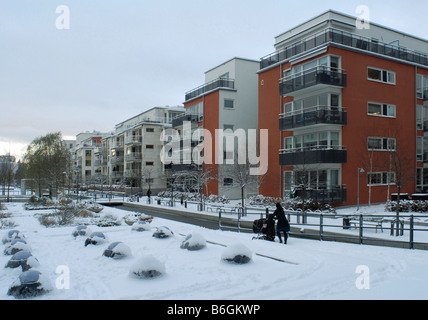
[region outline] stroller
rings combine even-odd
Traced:
[[[253,237],[253,240],[258,239],[256,240],[261,240],[274,241],[275,239],[275,223],[272,215],[269,215],[268,219],[259,219],[254,221],[253,224],[253,232],[259,234],[255,237]]]

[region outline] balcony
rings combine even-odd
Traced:
[[[124,145],[123,141],[114,141],[112,144],[111,148],[114,149],[120,149],[124,147]]]
[[[318,67],[310,69],[300,73],[284,78],[280,80],[280,94],[283,95],[292,96],[305,93],[306,89],[310,88],[312,90],[321,89],[326,86],[347,87],[347,76],[344,70],[341,69],[319,66]]]
[[[304,190],[299,188],[295,190],[294,196],[296,197],[315,200],[315,201],[325,203],[338,203],[347,201],[347,189],[342,186],[336,188],[330,189],[308,189]]]
[[[125,157],[126,162],[142,162],[142,153],[132,152],[133,153],[126,154],[126,159]]]
[[[428,89],[424,89],[423,94],[423,100],[424,102],[428,102]]]
[[[123,178],[123,176],[124,172],[122,171],[112,171],[111,174],[111,178]]]
[[[292,149],[280,150],[280,165],[284,166],[305,165],[326,163],[331,164],[338,164],[347,162],[347,152],[343,146],[333,146],[329,147],[325,146],[311,146],[311,147]]]
[[[129,178],[136,178],[141,179],[141,177],[142,175],[140,170],[133,169],[129,169],[124,171],[124,177]]]
[[[124,158],[123,156],[115,156],[111,157],[111,161],[110,159],[111,164],[123,164]]]
[[[129,136],[125,138],[125,144],[128,145],[140,145],[142,142],[142,136]]]
[[[181,114],[172,120],[172,127],[177,127],[182,126],[185,121],[188,121],[196,124],[200,121],[202,121],[202,118],[197,115],[191,114]]]
[[[234,90],[235,88],[235,83],[234,79],[224,78],[220,78],[205,84],[190,91],[185,94],[185,101],[188,101],[203,95],[209,92],[219,89],[225,89]]]
[[[166,166],[169,166],[165,168],[170,169],[174,172],[191,171],[194,171],[199,169],[197,165],[195,164],[171,164]]]
[[[293,112],[282,114],[280,115],[279,124],[281,131],[289,130],[298,128],[322,124],[326,124],[347,125],[347,113],[344,108],[327,106],[316,106],[309,108]]]
[[[327,29],[284,48],[276,52],[262,58],[260,62],[260,69],[266,68],[281,62],[286,61],[293,57],[312,51],[315,49],[332,44],[336,44],[389,57],[428,66],[428,54],[412,50],[407,48],[386,43],[336,29],[332,28],[327,28]]]

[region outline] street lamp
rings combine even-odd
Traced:
[[[359,202],[360,192],[360,173],[364,173],[366,171],[362,168],[358,168],[357,177],[357,211],[359,211],[359,203],[360,201]]]

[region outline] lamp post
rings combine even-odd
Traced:
[[[360,195],[360,173],[364,173],[366,171],[362,168],[358,168],[357,175],[357,211],[359,211],[359,205],[360,199],[359,201]]]

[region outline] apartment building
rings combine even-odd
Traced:
[[[428,191],[428,41],[414,36],[373,23],[360,29],[357,18],[330,10],[275,37],[275,52],[261,59],[258,75],[259,100],[258,129],[269,129],[269,170],[264,184],[260,187],[260,194],[277,197],[304,196],[345,205],[366,204],[386,201],[392,193],[397,192],[397,178],[404,178],[401,192],[411,194],[417,192]],[[401,158],[405,177],[398,177],[391,158]]]
[[[99,160],[103,163],[102,174],[110,184],[122,184],[139,191],[150,188],[153,194],[165,189],[166,187],[166,179],[164,175],[164,165],[160,160],[160,156],[164,143],[161,139],[161,134],[165,128],[171,128],[172,119],[185,112],[183,107],[178,106],[176,107],[155,107],[117,124],[114,131],[102,139],[102,143],[98,153]]]
[[[88,183],[97,183],[102,173],[102,164],[97,160],[97,155],[101,146],[101,141],[106,134],[96,131],[91,132],[83,132],[78,134],[74,143],[71,141],[65,141],[72,152],[73,170],[73,180],[75,184]]]
[[[257,129],[258,125],[257,121],[258,107],[257,72],[259,68],[259,61],[252,60],[235,57],[205,72],[205,84],[186,92],[184,105],[185,113],[173,120],[172,126],[180,135],[180,146],[177,157],[180,163],[171,164],[172,171],[177,172],[189,170],[198,170],[204,172],[210,171],[214,179],[209,180],[204,191],[206,195],[224,195],[230,198],[240,198],[241,191],[233,180],[224,169],[224,160],[233,159],[237,144],[237,140],[228,144],[225,139],[220,136],[218,129],[224,130],[224,135],[233,137],[234,133],[237,129],[242,129],[246,132],[250,129]],[[206,134],[199,141],[194,139],[187,144],[185,128],[186,122],[189,127],[189,136],[194,136],[195,130],[205,130]],[[201,150],[195,159],[191,151],[199,145]],[[249,193],[257,193],[257,186],[252,185]],[[202,158],[198,158],[203,156],[203,163],[195,164]],[[219,161],[219,152],[223,157],[223,161]]]

